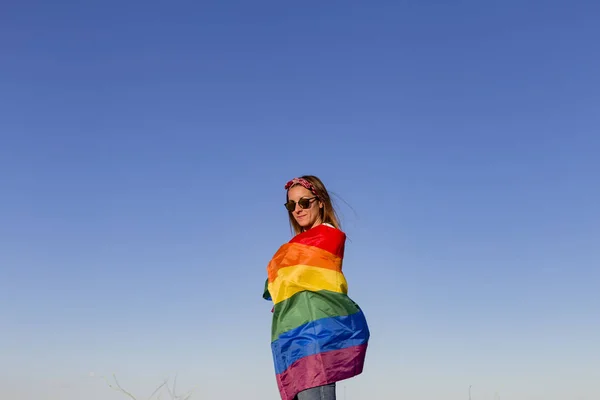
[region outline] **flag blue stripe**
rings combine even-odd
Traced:
[[[304,357],[332,350],[338,350],[349,347],[365,344],[369,339],[370,334],[364,314],[360,311],[350,315],[325,318],[309,322],[283,334],[271,344],[276,373],[281,373],[288,369],[293,363]]]

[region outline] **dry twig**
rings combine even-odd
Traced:
[[[189,400],[192,395],[193,389],[184,395],[177,395],[176,392],[177,375],[174,381],[173,389],[172,391],[169,385],[168,379],[158,386],[150,396],[147,400],[151,400],[155,395],[159,395],[155,400],[160,400],[161,396],[159,392],[162,388],[166,386],[168,392],[171,400]],[[138,400],[135,396],[123,388],[118,381],[115,374],[112,374],[115,384],[116,385],[111,384],[105,377],[103,377],[109,387],[110,388],[125,395],[129,397],[133,400]]]

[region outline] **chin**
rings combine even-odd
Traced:
[[[301,228],[305,229],[311,226],[311,224],[305,221],[299,222],[301,221],[296,221]]]

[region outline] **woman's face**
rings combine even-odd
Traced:
[[[288,191],[288,201],[296,202],[295,209],[292,213],[293,217],[304,230],[307,230],[321,223],[320,214],[320,210],[323,206],[322,202],[318,201],[315,195],[309,190],[299,185],[291,187]],[[298,203],[298,201],[303,198],[311,200],[307,208],[302,209]]]

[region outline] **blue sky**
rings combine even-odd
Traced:
[[[290,238],[284,206],[284,182],[297,175],[318,174],[337,197],[348,241],[344,266],[352,298],[362,306],[371,326],[372,338],[364,375],[340,384],[338,394],[352,400],[372,398],[465,399],[472,384],[473,399],[551,400],[599,398],[600,316],[600,189],[597,176],[600,169],[600,57],[598,51],[600,5],[591,1],[488,1],[188,2],[4,2],[0,19],[0,325],[0,385],[6,398],[30,400],[120,399],[99,377],[116,373],[123,385],[144,399],[163,378],[178,375],[180,389],[197,387],[194,399],[278,399],[269,345],[271,305],[261,298],[266,265],[278,246]]]

